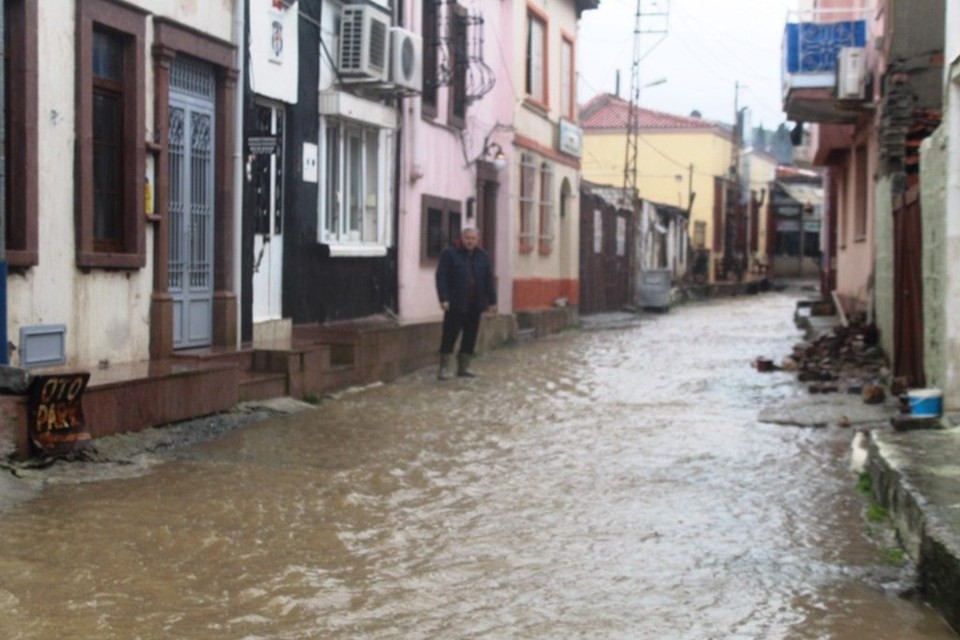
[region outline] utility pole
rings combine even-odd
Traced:
[[[725,242],[723,264],[728,276],[731,269],[737,269],[739,278],[742,270],[735,255],[740,228],[739,211],[741,207],[740,186],[740,177],[741,152],[743,144],[743,135],[739,99],[740,90],[747,87],[736,80],[734,96],[734,121],[733,140],[727,185],[725,191],[727,200],[725,209],[726,213],[725,219],[726,229],[723,235]]]
[[[625,153],[623,199],[625,204],[630,203],[637,189],[637,171],[639,132],[639,102],[641,85],[640,80],[640,64],[643,58],[641,34],[659,34],[665,37],[668,28],[669,0],[637,0],[634,27],[634,42],[631,72],[630,97],[626,127],[626,148]],[[646,24],[649,18],[650,24]]]
[[[7,273],[6,242],[6,144],[5,117],[0,116],[0,365],[9,365],[9,354],[7,330]],[[5,25],[4,21],[5,5],[4,0],[0,0],[0,106],[6,114],[5,74],[6,60]]]

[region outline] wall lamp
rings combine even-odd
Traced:
[[[485,147],[481,155],[484,158],[490,158],[497,171],[502,171],[507,165],[507,158],[500,144],[496,142],[489,142]]]

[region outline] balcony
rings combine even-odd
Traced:
[[[782,70],[784,110],[791,121],[843,124],[855,122],[867,95],[867,68],[868,45],[874,41],[873,9],[842,8],[795,12],[789,14],[783,41]]]

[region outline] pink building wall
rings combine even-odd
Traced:
[[[869,312],[874,285],[874,275],[876,231],[876,176],[878,171],[879,151],[876,134],[878,123],[878,112],[865,110],[854,125],[813,124],[811,151],[815,163],[834,167],[832,187],[835,191],[836,210],[837,230],[837,291],[849,312]],[[884,33],[886,16],[885,3],[878,4],[865,0],[818,0],[813,4],[816,10],[850,10],[815,14],[816,21],[863,19],[868,20],[867,68],[873,79],[873,95],[867,98],[867,102],[878,102],[885,63],[883,53],[875,48],[876,39]],[[857,230],[858,211],[866,209],[865,229]],[[858,160],[858,147],[866,150],[865,171],[859,171],[858,166],[863,160],[863,156]],[[865,179],[866,184],[858,186],[858,181]]]
[[[498,143],[507,157],[507,167],[498,173],[500,185],[497,200],[496,247],[483,247],[494,258],[498,280],[499,312],[511,312],[511,252],[507,251],[509,228],[509,204],[513,147],[510,143],[514,112],[514,81],[505,62],[513,58],[513,0],[473,4],[470,8],[482,7],[484,23],[484,61],[493,71],[496,81],[492,90],[467,108],[465,128],[461,130],[447,123],[450,87],[440,87],[438,91],[437,118],[423,119],[420,96],[404,99],[402,107],[400,178],[400,205],[398,229],[399,313],[405,321],[437,320],[442,316],[436,294],[434,281],[436,261],[422,258],[422,240],[424,229],[422,202],[425,195],[459,201],[464,226],[476,226],[476,218],[467,218],[467,199],[477,198],[477,167],[475,161],[483,152],[485,140]],[[404,27],[421,34],[423,0],[406,0],[404,4]]]

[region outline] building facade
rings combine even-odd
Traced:
[[[232,3],[173,3],[153,1],[70,0],[58,3],[13,0],[4,4],[12,56],[8,85],[19,89],[9,93],[10,154],[25,161],[8,164],[7,249],[11,273],[8,280],[8,325],[14,346],[11,363],[23,366],[125,362],[163,357],[185,344],[235,344],[237,337],[235,163],[238,26],[244,22]]]
[[[729,233],[726,222],[729,200],[734,189],[729,172],[734,149],[734,135],[728,127],[696,117],[684,117],[643,109],[639,109],[640,149],[637,166],[637,185],[642,199],[690,210],[691,268],[701,279],[712,281],[716,278],[718,265],[722,263]],[[586,179],[602,183],[621,182],[623,178],[629,102],[613,95],[607,94],[595,97],[582,107],[584,134],[583,174]]]
[[[510,204],[511,220],[508,241],[512,249],[512,297],[514,309],[526,311],[577,303],[579,296],[579,203],[578,198],[582,148],[582,136],[576,99],[576,50],[578,21],[582,11],[598,7],[598,0],[567,0],[560,2],[531,0],[512,3],[512,50],[527,54],[513,56],[510,86],[514,98],[513,145],[515,149],[511,163]]]
[[[419,97],[405,98],[401,117],[400,192],[398,224],[399,242],[399,316],[408,321],[436,320],[441,314],[434,284],[435,272],[441,251],[456,240],[461,230],[468,226],[478,229],[481,247],[489,254],[497,283],[500,312],[511,312],[511,254],[507,249],[509,232],[510,162],[513,152],[510,137],[513,119],[513,100],[510,90],[512,69],[504,61],[512,58],[513,39],[503,36],[512,32],[512,3],[443,3],[432,0],[408,0],[404,4],[404,27],[421,35],[423,50],[420,63],[423,91]]]

